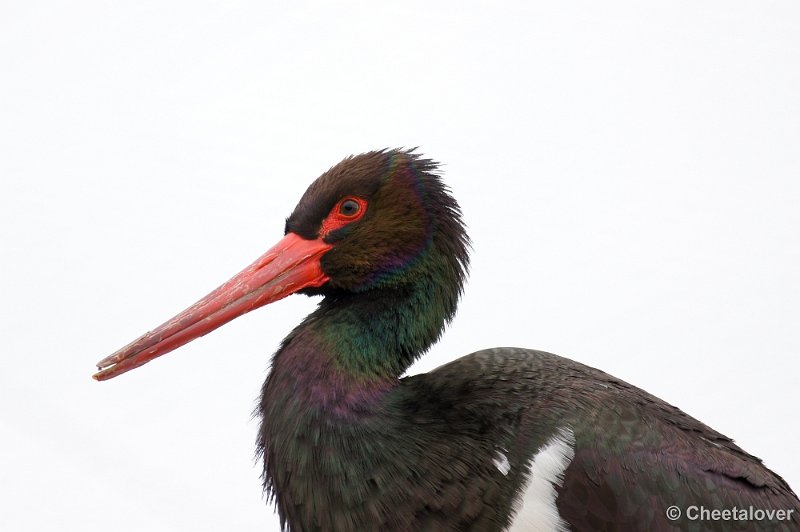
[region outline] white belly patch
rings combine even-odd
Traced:
[[[531,459],[527,484],[513,508],[514,515],[508,532],[565,532],[569,530],[568,524],[561,519],[556,504],[557,493],[555,488],[562,485],[564,473],[574,457],[575,440],[573,431],[569,427],[561,429],[543,445]]]

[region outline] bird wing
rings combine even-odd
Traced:
[[[550,481],[555,489],[557,515],[570,530],[762,530],[800,530],[800,502],[785,481],[729,439],[659,398],[603,372],[565,358],[543,352],[514,348],[498,348],[478,352],[436,369],[428,382],[440,382],[439,393],[459,393],[453,401],[455,417],[479,419],[494,427],[495,447],[504,451],[511,480],[521,470],[528,477],[519,483],[513,496],[517,515],[525,514],[529,501],[529,490],[537,490],[537,498],[548,492],[536,484],[534,476],[556,473]],[[541,468],[536,462],[538,456],[559,449],[553,442],[562,444],[561,452],[570,460],[561,471]],[[727,511],[729,519],[692,520],[701,509]],[[757,519],[750,509],[769,512],[773,519]],[[674,505],[682,515],[671,521],[666,513]],[[568,452],[562,448],[565,441],[571,446]]]

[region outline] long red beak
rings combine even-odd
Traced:
[[[225,283],[191,306],[154,330],[145,334],[133,342],[97,363],[98,371],[92,377],[99,381],[110,379],[144,364],[214,330],[241,315],[308,287],[319,287],[330,279],[320,267],[320,257],[333,247],[320,239],[306,240],[293,233],[288,233],[284,238],[253,263]]]

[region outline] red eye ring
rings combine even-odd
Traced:
[[[336,204],[326,218],[322,222],[320,230],[320,236],[324,236],[331,232],[341,228],[363,217],[367,209],[367,200],[356,196],[345,196]]]

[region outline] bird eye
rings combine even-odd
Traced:
[[[368,202],[366,199],[356,196],[346,196],[339,201],[332,209],[329,214],[322,222],[320,226],[320,235],[326,235],[331,232],[337,230],[362,218],[366,212]]]
[[[356,201],[352,199],[346,199],[340,203],[339,208],[339,213],[346,217],[352,217],[357,215],[361,209],[361,205]]]

